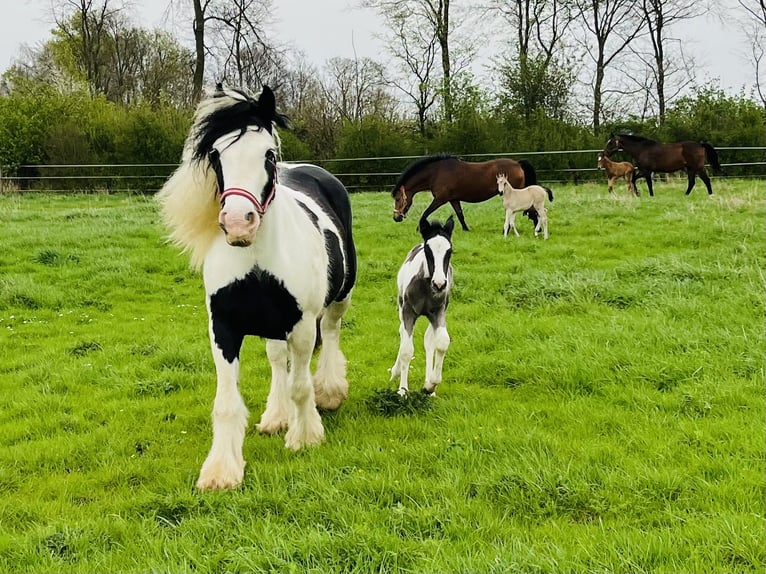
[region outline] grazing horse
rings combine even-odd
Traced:
[[[520,236],[515,226],[515,212],[534,208],[539,216],[539,220],[535,225],[535,236],[543,229],[544,239],[548,239],[548,227],[547,210],[545,206],[546,193],[552,203],[553,195],[552,189],[539,185],[532,185],[518,189],[512,186],[505,174],[498,174],[496,178],[497,192],[501,195],[506,214],[503,234],[506,238],[510,229],[515,235]]]
[[[432,190],[433,200],[420,217],[425,218],[447,202],[451,204],[463,229],[468,231],[460,201],[475,203],[485,201],[496,195],[495,179],[498,173],[505,173],[513,184],[520,187],[536,183],[536,174],[532,165],[526,160],[517,161],[510,159],[502,158],[481,162],[466,162],[451,155],[441,154],[420,158],[405,169],[399,177],[392,191],[392,195],[395,200],[393,219],[398,222],[403,220],[412,205],[414,194],[426,190]],[[538,216],[531,211],[525,215],[536,222]]]
[[[629,162],[615,162],[609,159],[609,157],[603,153],[598,154],[597,167],[600,169],[604,169],[608,178],[608,193],[612,194],[615,181],[619,178],[625,179],[628,191],[638,197],[638,193],[637,189],[633,183],[632,179],[634,168],[633,164]]]
[[[704,183],[710,196],[713,192],[705,167],[706,158],[717,173],[721,168],[717,152],[713,146],[704,142],[687,141],[665,144],[641,136],[626,134],[611,134],[604,150],[605,155],[610,156],[616,151],[624,151],[634,158],[637,169],[633,172],[632,180],[633,186],[639,177],[645,177],[650,196],[653,196],[652,172],[668,173],[680,170],[686,170],[688,178],[688,185],[686,195],[690,194],[695,185],[697,175]]]
[[[191,254],[192,265],[203,269],[210,342],[217,375],[217,386],[212,415],[213,438],[211,450],[201,469],[197,485],[201,489],[233,488],[242,482],[245,464],[242,452],[248,412],[238,389],[241,345],[246,334],[266,338],[266,352],[271,368],[271,386],[258,430],[269,435],[286,429],[285,446],[294,450],[322,442],[324,431],[318,408],[335,410],[347,396],[346,363],[339,345],[341,318],[349,305],[356,274],[356,255],[351,229],[351,211],[348,193],[340,181],[323,169],[312,165],[289,166],[276,162],[279,140],[275,126],[286,127],[288,119],[276,111],[274,94],[265,86],[257,100],[243,90],[224,89],[219,85],[213,94],[199,103],[183,153],[181,164],[158,194],[163,216],[175,243]],[[313,380],[310,369],[319,324],[322,346]]]
[[[446,313],[453,281],[453,270],[450,262],[452,251],[451,236],[455,225],[451,215],[443,226],[438,220],[430,223],[422,217],[418,228],[424,241],[410,250],[397,275],[400,345],[396,360],[390,371],[392,380],[399,376],[399,394],[403,395],[408,392],[408,376],[409,366],[414,354],[413,331],[416,320],[421,316],[425,316],[429,322],[424,338],[426,370],[425,375],[424,391],[435,395],[436,388],[441,381],[443,361],[451,340],[446,327]]]

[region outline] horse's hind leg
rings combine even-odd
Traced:
[[[231,332],[223,332],[226,328],[218,324],[214,333],[211,319],[209,330],[213,357],[215,363],[217,376],[217,386],[212,415],[213,436],[212,447],[201,469],[197,484],[199,489],[213,489],[232,488],[238,486],[243,481],[245,462],[242,454],[242,450],[247,424],[248,412],[238,390],[239,368],[239,352],[243,338]],[[226,349],[219,346],[216,337],[216,333],[222,342]]]
[[[443,362],[450,343],[450,338],[446,327],[446,323],[443,316],[436,322],[431,322],[427,328],[424,337],[424,342],[426,357],[426,373],[424,389],[428,393],[435,394],[436,388],[442,379],[442,372]]]
[[[695,186],[696,182],[696,177],[693,171],[689,171],[687,172],[688,180],[688,186],[685,195],[689,195],[692,191]],[[710,189],[709,184],[708,185],[708,189]]]
[[[647,184],[649,195],[653,197],[653,191],[652,172],[648,170],[645,174],[645,177]]]
[[[703,169],[699,174],[700,179],[702,180],[706,187],[709,195],[712,195],[713,193],[709,176],[707,174],[706,170]]]
[[[266,404],[266,408],[261,416],[260,423],[255,427],[261,432],[267,434],[274,434],[287,429],[289,417],[292,408],[287,380],[288,376],[287,345],[286,341],[276,340],[266,340],[266,353],[271,366],[272,375],[270,389]]]
[[[340,348],[340,334],[342,317],[350,305],[350,295],[342,301],[331,303],[327,308],[321,320],[320,327],[323,343],[317,361],[317,366],[314,378],[315,400],[317,407],[326,410],[336,410],[347,397],[348,393],[348,383],[346,379],[346,360]]]
[[[547,210],[545,207],[541,207],[539,211],[540,211],[540,218],[543,231],[543,235],[545,240],[547,240],[549,236],[548,233],[548,227]]]
[[[316,409],[314,391],[310,370],[310,363],[313,352],[316,335],[316,317],[307,313],[295,326],[287,338],[288,359],[290,366],[288,377],[288,387],[292,404],[285,441],[285,446],[293,450],[298,450],[305,446],[317,445],[324,439],[324,431],[320,415]]]
[[[413,331],[416,317],[411,311],[404,309],[400,306],[400,326],[399,330],[400,336],[400,344],[396,360],[390,371],[391,375],[390,380],[394,380],[398,375],[400,378],[398,393],[404,395],[408,390],[408,379],[409,367],[414,354]]]
[[[460,201],[452,200],[450,202],[456,214],[461,225],[463,230],[468,231],[470,230],[466,223],[465,220],[462,208]]]

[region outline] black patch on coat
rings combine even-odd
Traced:
[[[333,299],[326,302],[345,300],[355,283],[357,271],[356,253],[351,229],[352,223],[352,216],[350,202],[347,190],[337,178],[325,170],[314,165],[300,165],[292,168],[280,170],[278,174],[280,183],[298,191],[310,198],[319,205],[322,210],[334,223],[342,239],[342,243],[337,252],[343,255],[338,259],[343,280],[342,287],[336,291],[332,286],[330,279],[337,271],[328,270],[329,292],[334,292]],[[331,260],[332,267],[332,252],[326,238],[325,240]],[[310,212],[308,208],[304,206],[305,211]],[[337,244],[337,236],[333,239]],[[345,259],[345,270],[343,265]]]
[[[324,230],[324,239],[328,255],[328,289],[324,304],[326,306],[334,300],[342,290],[344,283],[345,272],[344,268],[343,255],[338,237],[331,230]]]
[[[252,335],[272,339],[285,340],[303,314],[295,298],[285,287],[282,281],[266,271],[256,267],[243,278],[235,281],[221,288],[210,297],[210,310],[214,339],[227,361],[232,362],[237,358],[245,335]]]

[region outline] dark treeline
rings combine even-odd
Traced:
[[[358,158],[393,158],[446,152],[479,160],[481,155],[602,149],[610,131],[628,131],[663,141],[704,140],[718,147],[764,147],[766,119],[764,103],[747,94],[730,95],[714,86],[691,87],[662,105],[661,113],[604,107],[593,117],[575,104],[574,71],[565,62],[525,48],[496,66],[494,87],[487,87],[465,68],[453,67],[445,83],[445,73],[422,76],[414,92],[382,64],[366,58],[332,58],[321,70],[269,42],[262,30],[253,32],[259,42],[224,42],[227,28],[214,29],[202,40],[203,52],[183,47],[170,33],[136,29],[114,3],[102,0],[99,11],[92,2],[81,2],[83,10],[58,13],[52,38],[39,48],[23,51],[14,65],[4,72],[0,89],[0,165],[3,177],[15,177],[20,187],[41,187],[34,166],[167,164],[167,174],[179,160],[198,92],[200,54],[214,55],[214,43],[239,47],[207,62],[203,77],[258,90],[263,83],[274,87],[281,110],[291,118],[292,131],[281,131],[283,160],[315,160],[337,174],[358,174],[341,178],[353,188],[386,188],[392,178],[373,174],[400,172],[410,159],[343,161]],[[595,154],[547,154],[528,157],[539,171],[555,173],[557,179],[583,177],[575,171],[595,167]],[[135,178],[158,174],[158,168],[129,168],[133,189],[157,189],[162,180]],[[763,162],[763,151],[740,151],[723,153],[721,163]],[[56,188],[111,187],[108,179],[88,181],[75,178],[57,181]],[[424,62],[433,64],[447,38],[435,37]],[[117,167],[79,169],[78,175],[119,175]],[[763,166],[727,168],[727,175],[763,174]],[[73,176],[71,168],[46,167],[45,176]],[[229,16],[241,31],[245,12]],[[414,74],[417,54],[413,51],[410,67]]]

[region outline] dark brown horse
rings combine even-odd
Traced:
[[[633,173],[632,182],[635,189],[635,182],[640,177],[645,177],[649,193],[653,197],[652,172],[668,173],[680,170],[686,170],[688,177],[688,187],[686,191],[686,195],[690,194],[695,184],[698,175],[707,187],[708,194],[712,195],[712,188],[705,167],[706,158],[717,173],[721,168],[717,153],[713,146],[704,142],[686,141],[668,144],[664,144],[641,136],[626,134],[611,134],[603,153],[609,157],[614,151],[624,151],[633,157],[637,168]]]
[[[417,160],[403,171],[393,189],[392,194],[395,200],[393,219],[398,222],[403,220],[412,205],[413,197],[416,193],[426,190],[432,191],[433,199],[420,218],[425,218],[448,201],[452,206],[463,229],[469,229],[465,221],[460,201],[472,203],[482,202],[497,195],[497,174],[505,174],[514,187],[524,187],[537,183],[536,173],[532,165],[526,160],[517,161],[503,158],[482,162],[466,162],[451,155],[442,154],[423,157]],[[529,210],[524,213],[537,224],[537,213]]]

